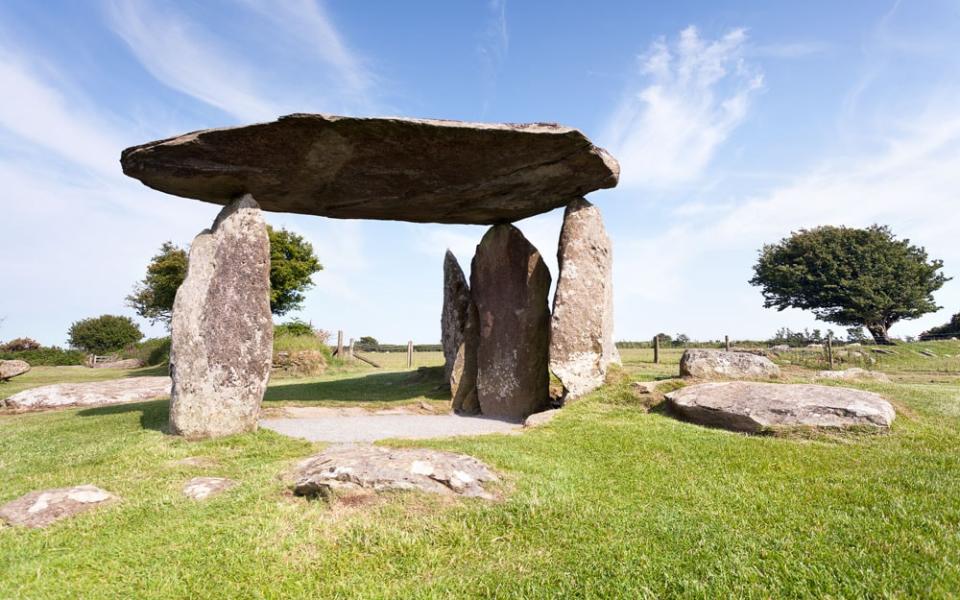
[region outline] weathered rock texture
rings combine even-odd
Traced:
[[[6,407],[17,410],[42,410],[59,408],[86,407],[145,401],[168,396],[171,391],[171,378],[163,376],[155,377],[136,377],[94,382],[56,384],[29,389],[18,393],[3,401]]]
[[[347,218],[381,219],[426,222],[492,224],[517,220],[556,208],[591,191],[615,186],[619,175],[618,163],[602,149],[595,147],[580,131],[554,124],[490,124],[394,118],[360,118],[296,113],[265,124],[201,131],[126,149],[120,158],[124,173],[159,191],[225,205],[245,192],[253,195],[265,210]]]
[[[361,491],[413,490],[446,495],[459,495],[491,499],[492,495],[482,485],[499,479],[484,463],[470,456],[428,449],[398,449],[361,445],[342,445],[331,447],[299,464],[294,472],[295,481],[293,488],[296,495],[329,497],[344,495],[348,496]]]
[[[608,365],[621,362],[613,340],[612,248],[599,209],[584,199],[578,199],[567,205],[559,241],[558,254],[559,276],[554,297],[550,336],[550,369],[564,385],[564,401],[573,400],[603,385]]]
[[[62,519],[76,515],[117,499],[113,494],[89,484],[74,487],[43,490],[29,493],[0,507],[0,519],[10,525],[34,528],[44,527]]]
[[[187,276],[177,293],[172,320],[171,372],[173,383],[171,397],[170,424],[172,432],[192,438],[223,436],[256,430],[261,401],[270,375],[273,329],[269,300],[270,247],[264,221],[256,202],[248,194],[224,208],[216,219],[212,228],[198,235],[191,246]]]
[[[696,423],[738,431],[759,432],[768,429],[801,426],[831,428],[844,428],[859,426],[889,427],[896,416],[893,407],[878,394],[847,388],[801,384],[779,384],[752,382],[711,382],[686,387],[666,395],[670,407],[686,419]]]
[[[780,374],[779,367],[766,357],[746,352],[730,352],[708,349],[688,349],[683,353],[680,363],[680,376],[685,377],[690,377],[702,379],[723,378],[737,379],[742,378],[756,379],[777,378]]]
[[[817,373],[816,378],[822,379],[839,380],[872,380],[884,382],[890,382],[889,376],[885,373],[877,371],[871,371],[864,369],[855,367],[844,370],[822,370]]]
[[[548,361],[550,317],[547,302],[551,278],[539,252],[530,244],[519,230],[511,225],[497,225],[488,230],[477,247],[471,270],[472,295],[477,307],[480,327],[477,386],[479,404],[484,415],[520,421],[529,415],[547,408],[549,387]]]
[[[196,500],[204,500],[219,494],[235,486],[236,482],[230,479],[221,477],[194,477],[185,484],[182,491],[186,497]]]
[[[31,367],[26,361],[20,360],[0,360],[0,381],[6,381],[16,376],[21,375],[29,371]]]
[[[469,286],[461,268],[454,255],[448,250],[445,256],[444,267],[443,307],[441,320],[442,344],[445,360],[444,380],[450,383],[453,410],[459,414],[476,414],[479,410],[476,385],[477,369],[477,350],[479,338],[477,311],[470,294]]]
[[[550,409],[548,410],[532,414],[525,419],[523,423],[523,428],[532,428],[547,424],[553,420],[559,413],[561,409]]]

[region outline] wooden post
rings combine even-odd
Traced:
[[[834,368],[834,359],[832,347],[832,332],[828,332],[827,339],[827,355],[828,359],[829,367],[832,371]]]
[[[660,360],[660,342],[659,335],[656,335],[653,340],[654,360],[654,364],[659,364]]]
[[[354,339],[350,337],[349,344],[347,354],[348,357],[351,361],[354,357]]]
[[[344,338],[343,331],[338,329],[337,342],[337,349],[336,354],[339,358],[343,358],[344,344],[343,345]]]
[[[407,350],[407,367],[412,369],[413,365],[413,357],[414,347],[412,339],[411,341],[408,341]]]
[[[728,353],[729,352],[731,348],[730,344],[730,340],[728,335],[725,335],[725,349]]]

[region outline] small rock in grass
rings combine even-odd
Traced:
[[[203,500],[219,494],[235,486],[236,482],[230,479],[221,477],[196,477],[189,480],[184,486],[182,490],[184,495],[195,500]]]
[[[0,506],[0,519],[11,525],[33,528],[41,528],[60,520],[73,516],[117,499],[115,495],[93,485],[86,484],[74,487],[50,489],[32,492]]]
[[[702,379],[723,378],[735,379],[740,378],[769,379],[779,377],[780,373],[779,367],[766,357],[744,352],[731,352],[709,349],[688,349],[683,353],[680,363],[680,377],[689,377]]]
[[[885,382],[890,382],[889,376],[883,372],[875,371],[870,371],[860,368],[856,367],[838,371],[825,370],[817,372],[816,378],[822,379],[841,380],[847,380],[868,379]]]
[[[523,425],[524,428],[531,428],[546,424],[554,419],[560,411],[560,409],[552,409],[533,414],[529,416],[524,420]]]
[[[295,468],[293,490],[296,495],[329,498],[355,495],[363,491],[414,490],[444,495],[456,495],[493,499],[494,495],[484,489],[483,484],[499,480],[484,463],[470,456],[434,450],[413,448],[398,449],[361,445],[339,445],[330,447],[320,453],[304,460]]]

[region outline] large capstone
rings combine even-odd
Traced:
[[[490,224],[513,221],[552,210],[597,189],[615,187],[620,166],[608,153],[592,144],[579,130],[553,124],[493,124],[395,118],[359,118],[297,113],[269,123],[201,131],[126,149],[120,157],[124,173],[155,189],[175,195],[226,205],[245,192],[254,195],[264,210],[346,218],[381,219],[420,222]]]
[[[803,384],[784,384],[733,381],[706,383],[685,387],[666,395],[670,408],[687,420],[704,425],[746,432],[759,432],[771,429],[796,427],[845,428],[861,426],[887,428],[895,418],[895,412],[891,404],[875,393],[840,387]]]
[[[688,349],[682,354],[680,362],[680,376],[701,379],[725,378],[730,379],[766,379],[779,377],[780,373],[779,367],[768,358],[747,352],[732,352],[710,349]]]
[[[212,228],[199,234],[191,244],[187,276],[176,295],[172,321],[171,374],[173,381],[171,396],[170,424],[172,432],[192,438],[223,436],[255,430],[262,400],[270,373],[273,331],[269,298],[270,246],[265,224],[258,206],[251,196],[246,195],[224,208],[216,219]]]
[[[609,364],[621,362],[613,338],[612,248],[598,208],[582,198],[570,203],[566,209],[558,247],[559,276],[554,299],[550,338],[550,369],[560,380],[564,388],[564,399],[570,401],[602,386]]]
[[[479,331],[477,391],[481,412],[488,416],[520,420],[547,407],[549,388],[548,360],[550,316],[547,301],[551,278],[539,252],[515,226],[504,224],[491,227],[479,243],[472,265],[471,278],[472,295],[478,311]]]
[[[442,345],[445,361],[444,381],[449,381],[454,411],[460,414],[474,414],[479,411],[476,388],[478,332],[477,313],[466,278],[455,256],[448,250],[445,255],[444,270],[443,304],[441,321]]]

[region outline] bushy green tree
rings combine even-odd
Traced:
[[[764,306],[778,309],[795,308],[810,310],[821,320],[847,326],[865,326],[878,344],[889,344],[888,331],[892,325],[903,319],[913,319],[938,309],[931,295],[950,279],[941,274],[942,260],[928,260],[925,249],[910,244],[909,240],[897,240],[888,227],[876,225],[863,229],[827,226],[796,232],[776,244],[766,245],[762,249],[750,283],[763,289]]]
[[[313,286],[312,275],[323,268],[314,253],[313,246],[301,236],[283,229],[276,230],[268,226],[271,255],[270,277],[271,289],[271,312],[276,315],[283,315],[302,306],[305,291]],[[187,252],[168,241],[164,243],[148,265],[145,278],[136,284],[132,293],[125,299],[138,315],[154,323],[161,322],[169,326],[171,319],[176,292],[186,277],[188,258]]]
[[[358,350],[366,352],[377,352],[380,348],[380,344],[378,340],[371,336],[361,336],[356,345]]]
[[[300,319],[292,319],[284,323],[275,326],[274,331],[276,335],[305,336],[314,336],[314,330],[310,324]]]
[[[90,353],[101,354],[118,351],[129,345],[138,341],[144,336],[139,328],[129,317],[112,315],[103,315],[99,317],[84,319],[73,323],[69,330],[68,341],[71,347],[78,348]]]

